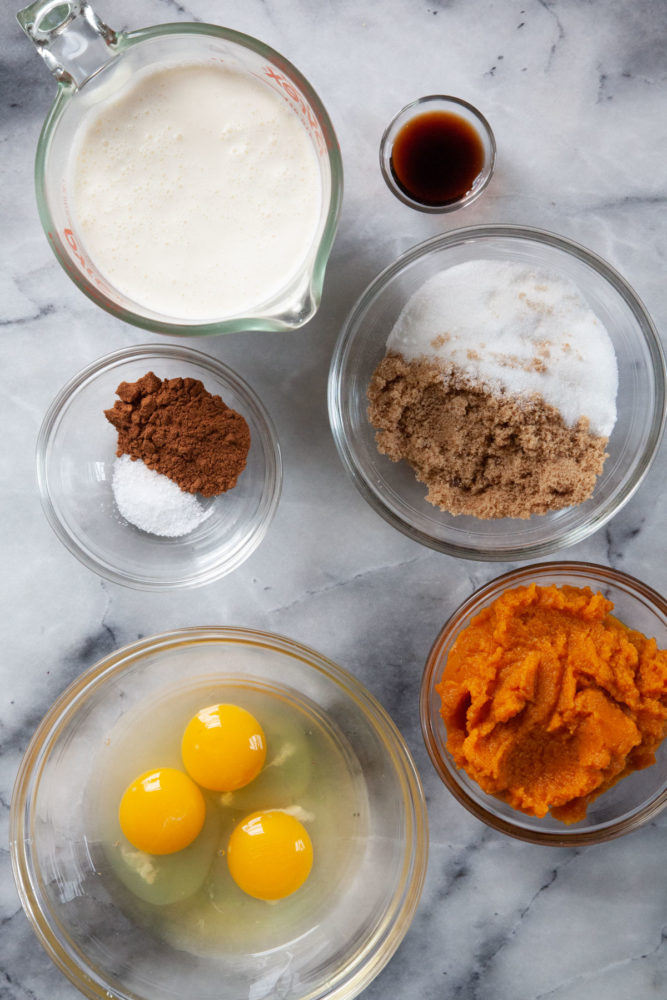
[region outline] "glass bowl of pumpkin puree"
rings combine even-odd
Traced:
[[[553,562],[525,567],[504,574],[474,592],[445,623],[428,656],[421,685],[420,710],[423,735],[432,763],[445,785],[465,808],[492,828],[529,843],[568,846],[605,842],[637,829],[667,806],[667,600],[646,584],[613,568],[582,562]]]

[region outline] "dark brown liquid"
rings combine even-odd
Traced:
[[[461,198],[469,191],[484,165],[484,146],[476,129],[463,118],[453,113],[442,111],[431,111],[418,115],[406,123],[398,132],[393,144],[390,163],[393,176],[400,189],[416,202],[431,206],[445,205]]]

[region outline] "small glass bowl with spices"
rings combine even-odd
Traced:
[[[581,541],[606,523],[634,494],[655,457],[664,425],[666,390],[665,364],[659,338],[645,307],[627,281],[599,256],[565,238],[539,230],[509,225],[466,227],[426,241],[407,251],[373,280],[351,311],[335,347],[329,378],[329,413],[333,435],[344,467],[365,499],[387,521],[416,541],[448,554],[470,559],[502,561],[540,557]]]
[[[204,585],[234,570],[255,550],[266,534],[278,504],[282,478],[280,450],[272,420],[255,392],[226,365],[197,351],[173,345],[146,345],[119,350],[94,362],[65,385],[46,412],[37,443],[37,476],[43,509],[57,536],[84,565],[114,582],[142,590],[167,590]]]
[[[526,842],[554,846],[573,846],[604,842],[633,831],[654,818],[667,804],[667,601],[645,583],[612,568],[581,562],[553,562],[519,568],[496,578],[470,595],[445,623],[428,656],[422,680],[420,710],[423,735],[431,761],[445,785],[465,808],[492,828]]]

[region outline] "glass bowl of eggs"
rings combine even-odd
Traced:
[[[275,995],[291,1000],[356,996],[385,965],[404,936],[419,901],[426,868],[428,838],[426,808],[420,780],[405,743],[388,715],[355,678],[321,655],[289,639],[241,628],[191,628],[143,639],[108,656],[88,670],[63,693],[40,724],[24,756],[13,792],[10,840],[15,876],[22,904],[40,942],[56,965],[86,996],[100,1000],[111,995],[153,1000],[185,996],[198,1000],[227,1000]]]

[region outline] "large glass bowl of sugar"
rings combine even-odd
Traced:
[[[38,0],[17,17],[58,81],[58,91],[39,140],[34,173],[40,218],[56,257],[77,286],[96,303],[126,322],[161,333],[189,336],[253,330],[278,331],[300,327],[316,313],[342,202],[342,163],[337,139],[325,108],[308,82],[284,57],[254,38],[214,25],[195,23],[164,24],[129,32],[116,32],[101,22],[87,2]]]
[[[583,540],[607,522],[635,493],[656,455],[665,419],[665,362],[656,330],[643,304],[625,279],[599,256],[567,239],[541,230],[508,225],[466,227],[426,241],[407,251],[373,280],[352,309],[335,348],[329,378],[329,413],[333,435],[344,467],[365,499],[385,520],[415,540],[444,553],[470,559],[500,561],[538,557]],[[606,446],[607,457],[590,498],[581,503],[524,519],[513,517],[483,519],[468,515],[453,515],[426,501],[426,490],[406,461],[394,462],[377,450],[375,430],[368,419],[368,388],[375,369],[386,353],[388,336],[407,301],[430,279],[455,265],[488,260],[526,265],[573,284],[603,325],[614,348],[618,370],[617,415]],[[591,388],[599,375],[592,364],[590,372]]]

